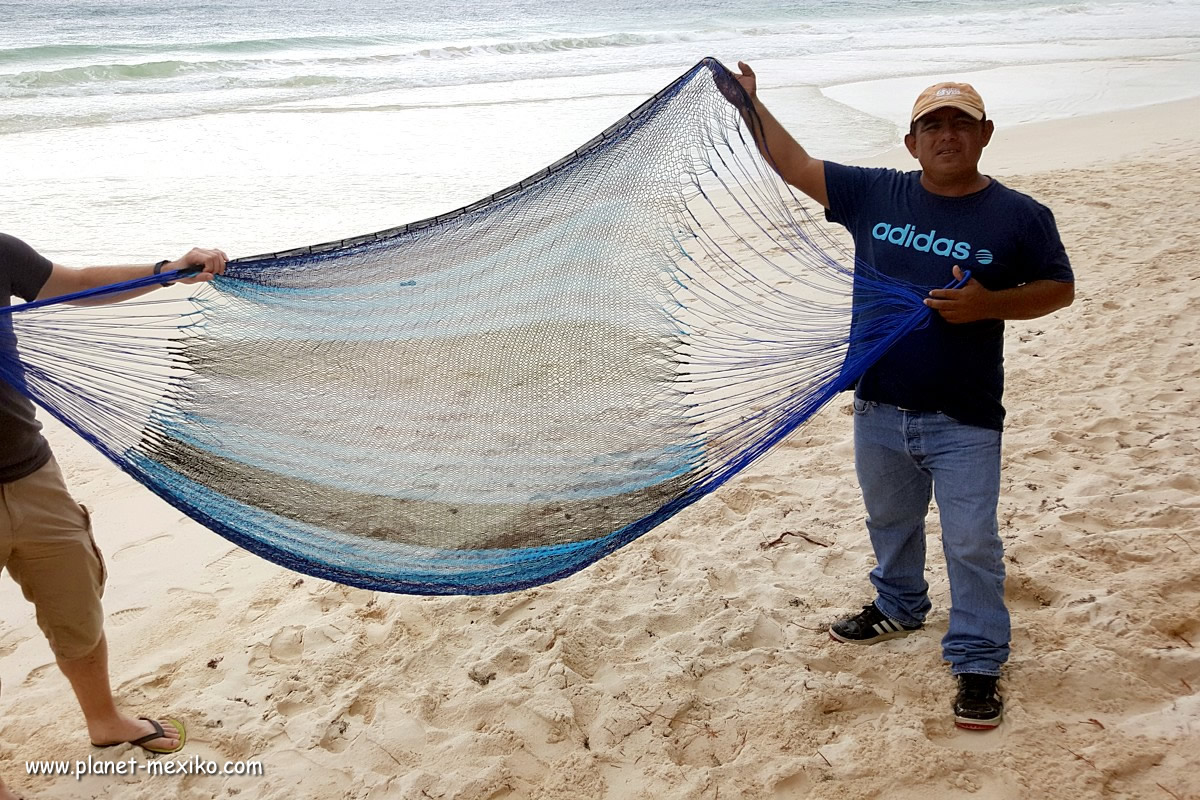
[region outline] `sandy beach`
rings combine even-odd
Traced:
[[[991,734],[958,731],[949,713],[954,683],[939,656],[950,596],[939,546],[929,543],[933,613],[921,634],[863,649],[830,641],[827,625],[868,600],[871,553],[854,475],[848,397],[836,401],[732,482],[623,550],[564,581],[511,595],[428,599],[367,592],[293,574],[245,553],[161,502],[44,414],[46,431],[76,497],[90,507],[110,574],[105,601],[115,689],[127,711],[186,719],[191,742],[175,760],[260,761],[262,776],[207,775],[50,777],[25,775],[26,760],[145,759],[128,747],[91,749],[77,706],[15,584],[0,580],[0,770],[12,789],[27,799],[152,798],[563,800],[590,798],[980,798],[1200,798],[1200,358],[1200,165],[1200,100],[1186,101],[999,129],[980,168],[1052,207],[1078,277],[1076,304],[1052,317],[1009,324],[1001,533],[1006,545],[1014,651],[1003,682],[1007,720]],[[906,152],[892,152],[872,162],[911,168]]]

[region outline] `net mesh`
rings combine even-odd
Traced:
[[[225,275],[191,295],[91,308],[59,302],[14,307],[0,359],[0,374],[169,502],[237,544],[295,570],[367,588],[422,594],[503,592],[562,578],[617,549],[719,486],[848,386],[891,342],[928,318],[919,290],[869,275],[808,213],[760,156],[747,127],[756,121],[748,101],[722,65],[708,58],[600,135],[533,177],[455,212],[363,237],[231,261]],[[111,293],[154,278],[100,290]]]

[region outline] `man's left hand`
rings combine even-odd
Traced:
[[[961,288],[943,289],[933,289],[924,301],[925,305],[937,311],[943,319],[950,323],[957,324],[973,322],[979,320],[996,318],[991,306],[991,292],[972,277]],[[963,277],[963,273],[959,266],[955,264],[953,271],[955,279],[961,281]]]
[[[218,249],[194,248],[182,257],[163,266],[163,272],[199,267],[201,271],[195,274],[180,278],[178,282],[188,284],[210,281],[217,275],[223,275],[228,258],[225,253]]]

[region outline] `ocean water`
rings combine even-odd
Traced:
[[[810,2],[775,0],[578,4],[548,0],[416,1],[250,0],[198,3],[25,0],[0,3],[0,228],[26,239],[57,261],[72,264],[151,260],[176,256],[192,244],[220,246],[234,256],[288,248],[387,228],[461,206],[530,174],[578,146],[706,56],[754,64],[767,102],[813,154],[845,161],[882,151],[897,142],[907,97],[885,98],[859,89],[896,76],[974,76],[1002,124],[1145,104],[1200,94],[1200,5],[1190,0],[1039,2],[1032,0],[941,0]]]

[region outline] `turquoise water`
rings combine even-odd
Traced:
[[[1200,46],[1200,11],[1192,1],[1046,3],[985,0],[802,2],[607,2],[596,8],[547,0],[419,3],[242,0],[216,3],[34,2],[0,2],[0,156],[6,176],[0,191],[3,227],[67,263],[166,257],[194,242],[224,246],[231,254],[244,255],[362,233],[452,209],[518,180],[573,149],[707,55],[756,65],[769,103],[812,152],[847,160],[881,151],[898,138],[897,111],[850,105],[838,87],[903,75],[942,76],[1028,66],[1019,80],[1037,81],[1037,69],[1080,63],[1101,65],[1080,85],[1063,85],[1028,108],[1019,105],[1020,85],[995,94],[1023,119],[1080,113],[1079,98],[1105,97],[1111,106],[1189,95]],[[1121,93],[1121,65],[1182,63],[1182,77]]]

